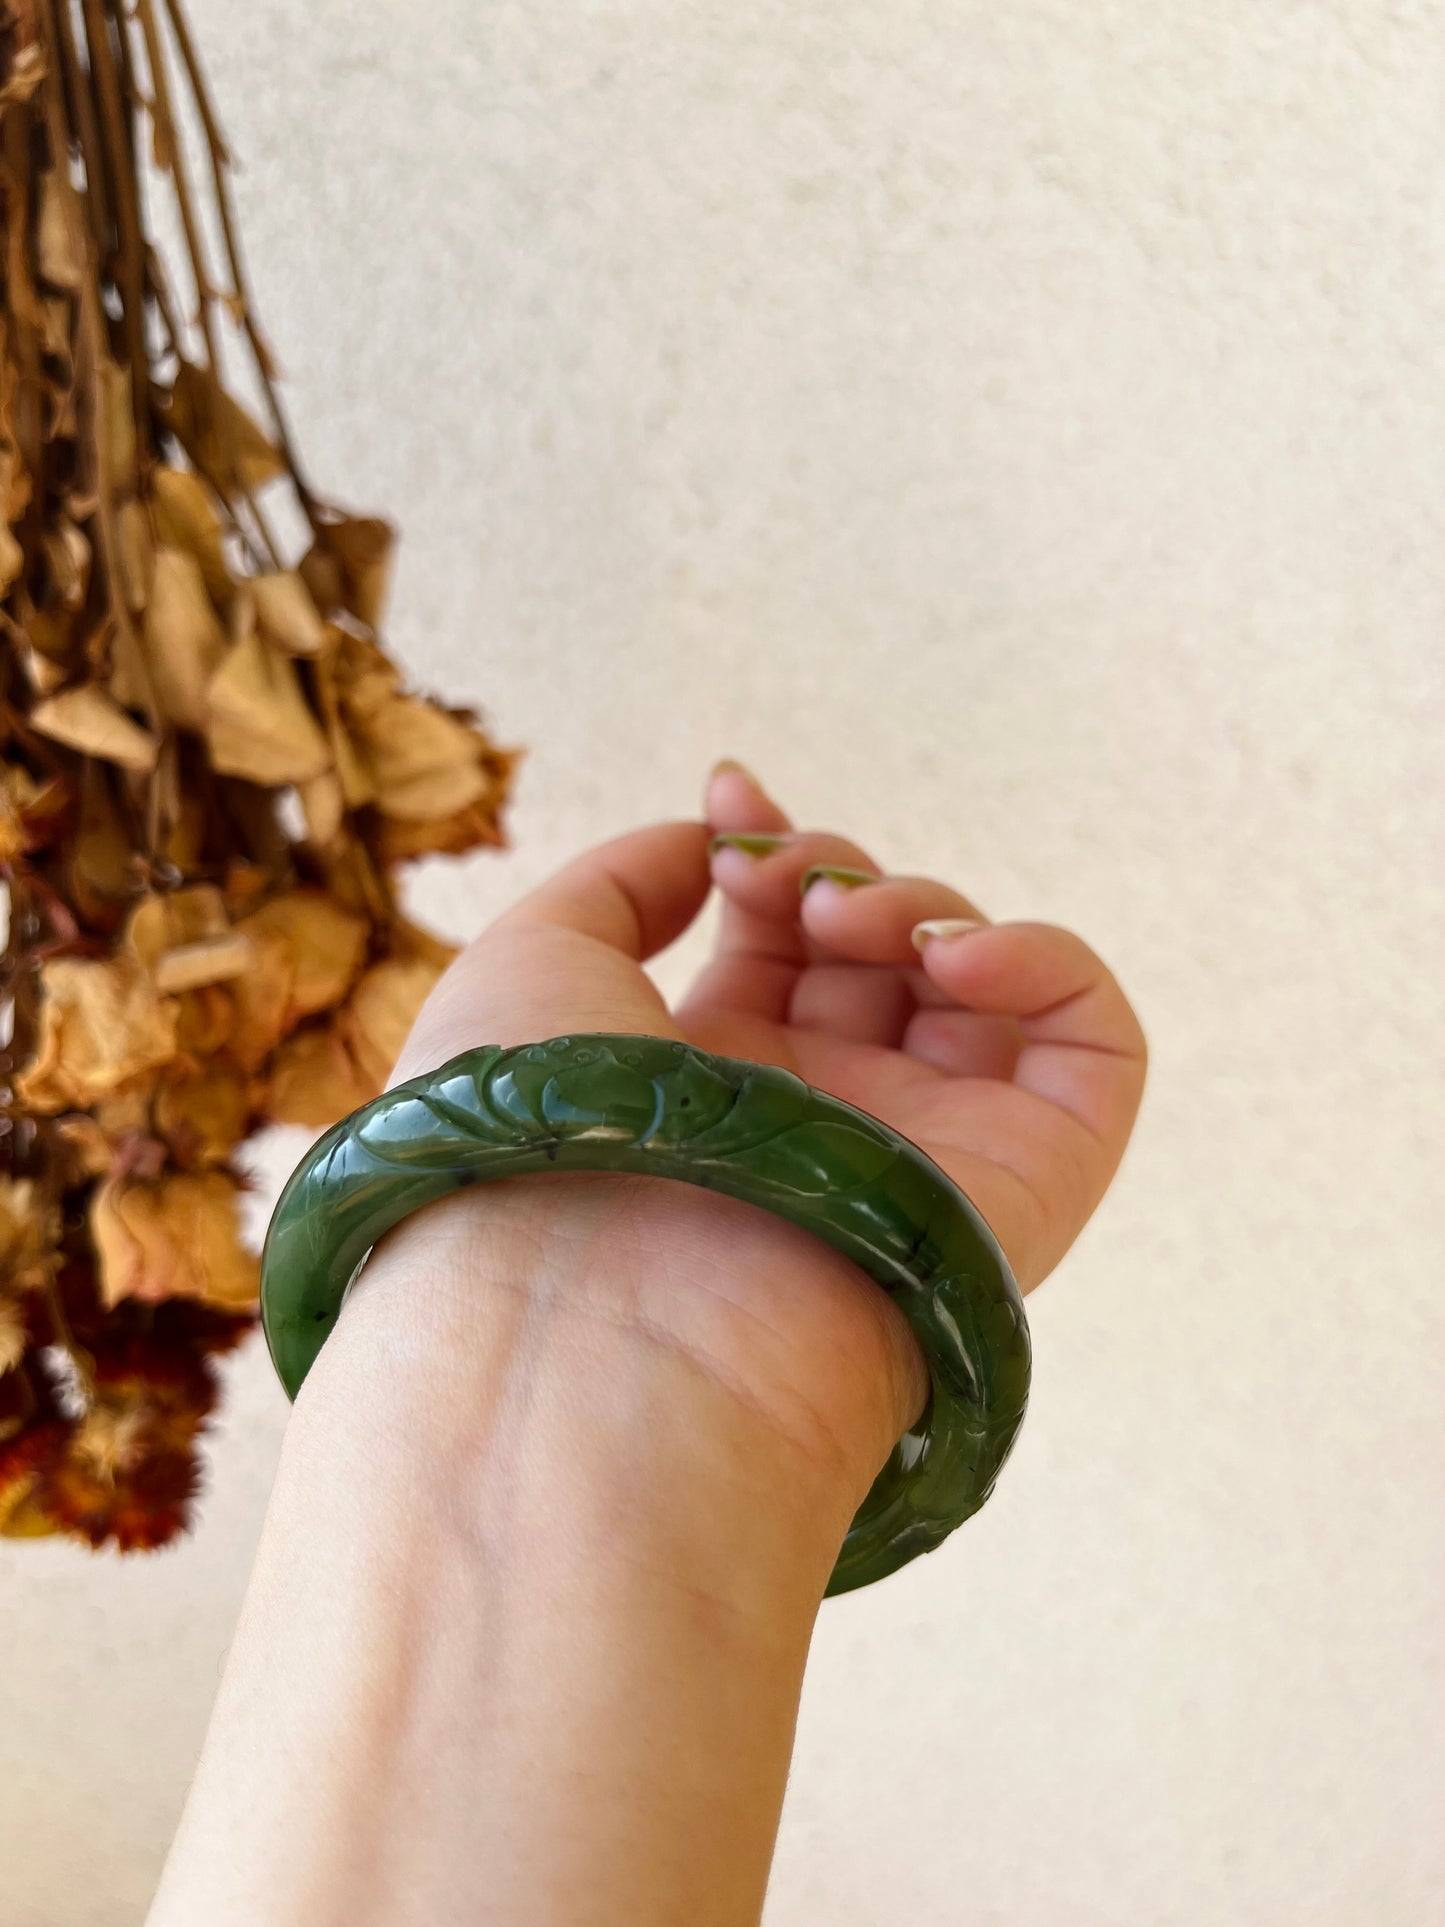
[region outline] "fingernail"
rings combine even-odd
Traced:
[[[945,940],[963,936],[986,927],[981,920],[961,918],[942,918],[921,921],[912,928],[911,936],[914,947],[921,952],[929,941],[934,939]]]
[[[819,865],[808,868],[800,878],[800,895],[805,895],[813,883],[820,879],[826,879],[850,890],[879,880],[874,874],[846,867]]]
[[[730,773],[743,775],[756,789],[762,787],[757,778],[747,766],[735,758],[725,757],[718,760],[712,765],[708,778],[709,785],[717,776]]]
[[[719,833],[710,840],[710,852],[714,854],[725,848],[735,848],[755,858],[760,858],[772,853],[783,846],[790,839],[783,834],[763,833]]]

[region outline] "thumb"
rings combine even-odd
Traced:
[[[576,857],[499,917],[454,959],[421,1008],[392,1077],[400,1082],[475,1046],[528,1042],[572,1031],[626,1031],[673,1037],[680,1035],[661,994],[640,966],[671,943],[695,920],[711,889],[706,823],[686,820],[657,823],[612,839]]]

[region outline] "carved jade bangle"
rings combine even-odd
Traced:
[[[975,1207],[946,1174],[903,1135],[780,1068],[710,1054],[677,1041],[630,1034],[594,1034],[473,1050],[378,1097],[323,1136],[287,1183],[271,1223],[262,1264],[262,1316],[272,1361],[294,1399],[369,1249],[398,1220],[451,1192],[493,1179],[552,1169],[606,1169],[678,1179],[756,1204],[815,1234],[850,1258],[891,1294],[908,1319],[928,1361],[933,1392],[925,1416],[898,1443],[854,1519],[828,1585],[833,1595],[879,1579],[939,1543],[986,1500],[1022,1421],[1030,1377],[1030,1345],[1021,1299],[1001,1249]]]

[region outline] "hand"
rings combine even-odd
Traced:
[[[152,1924],[330,1923],[668,1921],[752,1927],[760,1915],[812,1624],[848,1521],[899,1434],[922,1409],[927,1377],[907,1326],[888,1296],[823,1241],[752,1206],[680,1183],[615,1173],[551,1173],[465,1191],[404,1221],[376,1250],[297,1400],[241,1626]],[[1129,1132],[1143,1079],[1143,1039],[1121,991],[1078,939],[1040,924],[998,925],[912,943],[918,922],[978,915],[943,883],[881,876],[865,852],[837,836],[799,832],[742,771],[714,774],[704,821],[659,823],[586,853],[500,918],[455,961],[421,1013],[396,1075],[430,1069],[465,1048],[595,1029],[683,1037],[721,1053],[776,1062],[897,1126],[959,1180],[992,1224],[1026,1288],[1056,1263],[1103,1192]],[[719,950],[672,1014],[641,966],[690,925],[716,881],[726,899]],[[870,882],[799,884],[818,863],[857,870]],[[713,832],[767,834],[757,853],[709,842]]]
[[[745,771],[733,767],[713,776],[707,801],[710,828],[742,842],[715,850],[711,871],[726,900],[718,953],[676,1014],[683,1035],[717,1052],[775,1062],[882,1119],[913,1140],[955,1179],[990,1222],[1025,1293],[1035,1287],[1062,1258],[1099,1202],[1120,1162],[1138,1108],[1147,1065],[1144,1034],[1127,998],[1102,961],[1072,932],[1037,922],[991,924],[975,904],[945,883],[913,875],[886,876],[860,845],[824,832],[799,832]],[[821,867],[844,869],[847,883],[811,876]]]
[[[991,1223],[1025,1291],[1057,1264],[1100,1199],[1120,1159],[1143,1088],[1145,1048],[1139,1024],[1113,976],[1077,936],[1042,923],[987,924],[970,900],[940,881],[883,874],[864,848],[834,833],[798,831],[745,771],[723,765],[708,782],[705,821],[663,822],[622,836],[582,855],[498,919],[456,959],[420,1015],[395,1073],[399,1081],[480,1043],[511,1044],[573,1031],[623,1031],[682,1037],[712,1051],[779,1064],[900,1129],[952,1175]],[[476,1244],[511,1229],[521,1240],[505,1266],[513,1274],[543,1258],[554,1295],[659,1338],[834,1475],[842,1523],[927,1394],[921,1358],[899,1313],[864,1275],[819,1241],[747,1205],[662,1180],[604,1173],[510,1181],[441,1205],[398,1228],[367,1270],[369,1294],[380,1279],[418,1315],[423,1266],[448,1314],[439,1343],[452,1346],[475,1309],[475,1275],[497,1270]],[[717,952],[674,1013],[641,967],[692,923],[715,882],[726,899]],[[851,871],[851,886],[823,876],[799,886],[820,865]],[[443,1297],[435,1281],[443,1271],[457,1278],[457,1293]],[[915,931],[941,919],[945,927],[915,946]]]

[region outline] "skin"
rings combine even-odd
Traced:
[[[445,1201],[400,1225],[374,1254],[297,1400],[250,1587],[197,1774],[148,1927],[422,1927],[487,1921],[505,1927],[749,1927],[761,1914],[811,1630],[843,1532],[896,1437],[921,1412],[927,1379],[909,1330],[884,1294],[830,1248],[766,1212],[690,1187],[607,1172],[504,1181]],[[459,956],[422,1011],[394,1076],[401,1080],[481,1041],[507,1044],[578,1030],[650,1032],[785,1066],[901,1129],[956,1178],[991,1222],[1025,1291],[1048,1275],[1101,1199],[1122,1155],[1144,1085],[1145,1041],[1123,991],[1079,937],[1043,923],[996,923],[944,882],[882,873],[864,848],[832,833],[799,831],[746,771],[720,765],[706,787],[704,819],[657,823],[588,851],[499,918]],[[717,952],[673,1011],[641,967],[691,924],[715,885],[725,900]],[[760,852],[709,845],[717,831],[780,837]],[[819,865],[864,873],[864,884],[799,879]],[[915,944],[918,923],[942,919],[974,926]]]

